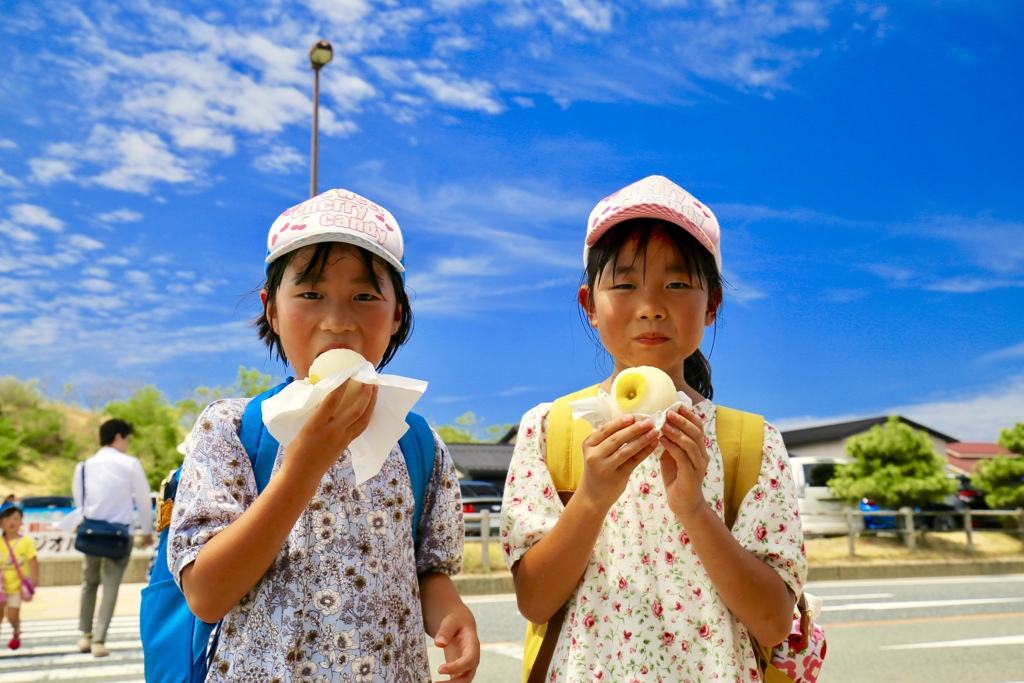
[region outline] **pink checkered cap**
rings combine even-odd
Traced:
[[[584,250],[584,264],[586,264],[590,249],[609,229],[622,222],[634,218],[651,218],[660,219],[679,226],[695,237],[714,256],[719,272],[722,267],[719,224],[711,210],[682,188],[663,176],[649,176],[622,189],[600,201],[590,214]]]
[[[270,263],[285,254],[309,245],[324,242],[342,242],[363,248],[382,258],[399,272],[403,272],[404,240],[396,220],[386,209],[355,193],[342,189],[331,189],[284,211],[273,223],[268,234],[266,264]]]

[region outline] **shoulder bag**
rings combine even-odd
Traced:
[[[76,533],[75,549],[86,555],[97,556],[115,560],[121,560],[129,554],[131,534],[129,525],[84,517]],[[82,463],[82,508],[84,513],[86,497],[86,464]]]

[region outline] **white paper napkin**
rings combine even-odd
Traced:
[[[292,442],[315,409],[328,394],[351,377],[362,383],[379,385],[376,406],[367,429],[352,442],[349,447],[357,484],[361,484],[379,472],[389,453],[408,428],[404,418],[426,389],[428,382],[394,375],[378,374],[368,360],[323,378],[315,384],[310,384],[307,379],[293,381],[276,395],[264,401],[262,407],[263,421],[270,432],[285,448]]]
[[[615,418],[615,399],[609,394],[599,387],[597,396],[580,399],[570,402],[569,406],[573,409],[573,419],[583,419],[590,423],[595,430]],[[658,433],[661,437],[663,427],[667,419],[666,413],[681,406],[692,409],[692,400],[681,390],[677,395],[677,401],[664,410],[656,412],[652,414],[634,413],[638,421],[649,417]],[[659,443],[652,455],[659,456],[665,448]]]

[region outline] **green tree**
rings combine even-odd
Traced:
[[[1024,423],[1018,422],[1011,428],[1001,430],[997,442],[1000,446],[1014,453],[1024,455]]]
[[[0,378],[0,474],[9,475],[23,463],[35,463],[45,456],[72,457],[77,453],[78,445],[67,435],[64,424],[63,415],[57,407],[47,402],[37,386],[37,381],[22,382],[12,377]]]
[[[108,403],[103,411],[112,417],[128,421],[134,428],[131,443],[131,453],[140,459],[152,490],[156,489],[169,472],[181,464],[182,456],[175,450],[184,435],[179,425],[178,413],[159,390],[149,384],[133,393],[127,400]]]
[[[180,400],[175,405],[179,418],[179,424],[186,432],[190,431],[199,415],[206,406],[216,400],[231,397],[250,397],[258,395],[278,383],[271,375],[261,373],[257,368],[247,368],[240,365],[234,384],[226,388],[218,386],[211,388],[203,386],[198,387],[194,390],[193,395]]]
[[[459,417],[455,418],[455,424],[435,426],[436,431],[445,443],[495,443],[511,429],[511,424],[483,426],[483,419],[477,418],[471,410]],[[481,430],[484,436],[481,438]]]
[[[1024,456],[999,456],[990,460],[980,462],[971,477],[972,485],[987,492],[984,499],[989,507],[995,510],[1024,507]],[[1023,426],[1019,422],[1017,427]]]
[[[851,459],[850,463],[837,467],[835,477],[827,483],[838,497],[854,503],[865,497],[876,501],[880,506],[889,508],[912,507],[940,501],[955,490],[957,484],[945,475],[945,460],[935,452],[931,441],[925,432],[915,430],[899,420],[897,416],[891,416],[884,426],[876,425],[868,433],[853,437],[847,442],[846,453]]]

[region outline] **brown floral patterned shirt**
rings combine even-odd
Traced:
[[[548,680],[563,683],[651,683],[721,681],[750,683],[759,680],[752,646],[745,627],[737,622],[719,596],[690,543],[687,533],[668,507],[657,458],[648,458],[634,470],[623,494],[610,509],[579,587],[570,598],[566,617],[551,663]],[[774,427],[766,423],[761,474],[739,508],[733,534],[744,548],[774,568],[796,595],[802,590],[807,570],[795,488],[782,438]],[[520,426],[502,505],[502,540],[507,563],[510,568],[557,522],[563,508],[546,465],[547,421],[551,404],[543,404],[526,413]],[[724,474],[716,430],[716,407],[707,400],[693,407],[705,425],[705,445],[711,459],[703,484],[704,497],[720,515],[724,515]]]
[[[417,575],[431,570],[456,575],[462,565],[463,519],[456,471],[445,446],[435,434],[435,460],[421,516],[418,546],[414,549],[411,525],[414,503],[408,469],[397,444],[377,475],[357,487],[347,450],[324,476],[317,492],[297,521],[272,566],[247,595],[224,617],[219,645],[207,681],[239,683],[397,683],[430,681]],[[256,498],[257,490],[250,462],[237,436],[247,398],[214,402],[205,409],[191,435],[191,448],[183,466],[170,529],[168,564],[179,585],[181,569],[194,560],[206,542],[240,516]],[[285,451],[281,448],[273,471],[278,471]]]

